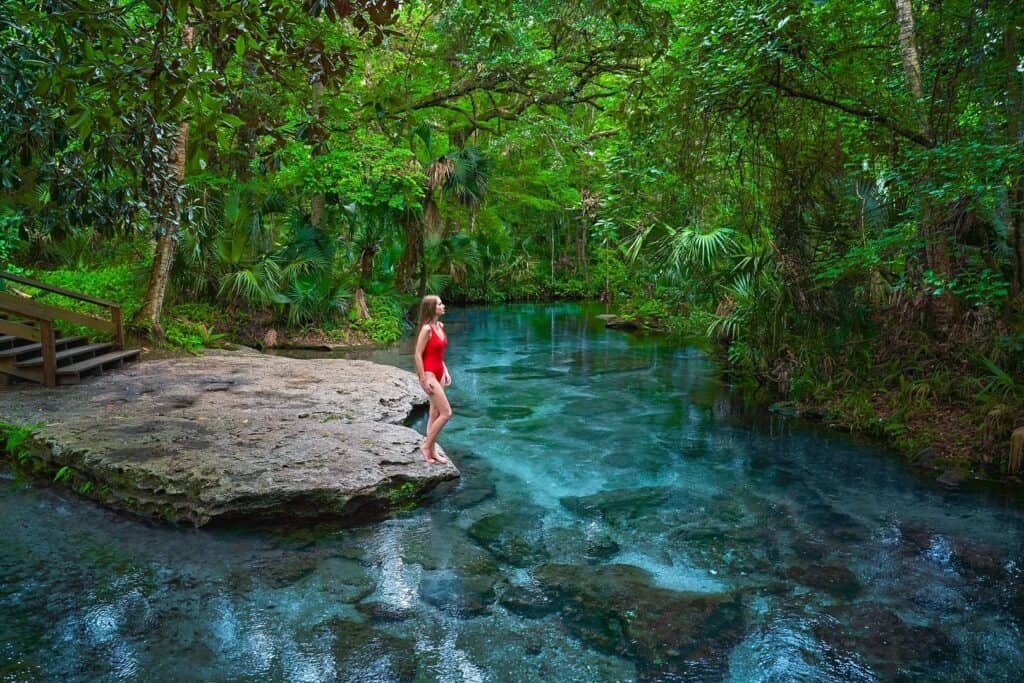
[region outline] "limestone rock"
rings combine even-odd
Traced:
[[[439,483],[459,476],[455,466],[426,465],[417,447],[423,437],[403,424],[413,409],[426,401],[413,373],[365,361],[333,359],[303,360],[248,353],[212,352],[202,357],[148,361],[84,384],[53,389],[30,388],[4,392],[0,420],[21,424],[46,423],[36,434],[36,442],[45,446],[40,456],[53,469],[68,465],[78,477],[93,482],[90,493],[108,505],[172,521],[188,521],[200,526],[212,521],[336,518],[346,522],[361,521],[416,500]]]

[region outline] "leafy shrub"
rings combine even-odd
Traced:
[[[370,317],[366,319],[352,319],[352,327],[365,332],[376,342],[380,344],[391,344],[400,339],[405,329],[405,324],[402,309],[398,301],[394,297],[378,296],[368,296],[367,305],[370,312]]]
[[[20,229],[22,218],[20,214],[7,208],[0,207],[0,270],[16,270],[10,262],[23,246],[20,237]],[[0,291],[3,287],[3,281],[0,279]]]
[[[23,463],[31,455],[30,440],[33,434],[43,424],[25,425],[19,425],[0,421],[0,445],[3,452]]]
[[[204,348],[211,348],[216,346],[218,342],[227,335],[214,332],[206,324],[182,320],[174,320],[166,326],[166,339],[169,344],[196,355]]]
[[[208,327],[212,328],[215,324],[223,319],[224,312],[215,305],[203,302],[193,302],[174,305],[169,311],[173,317],[191,321],[195,323],[202,323]]]
[[[31,273],[31,277],[51,285],[67,289],[87,295],[106,299],[121,304],[126,321],[141,307],[145,292],[147,268],[140,269],[138,265],[113,265],[92,270],[66,269],[47,271],[39,271]],[[102,310],[94,305],[70,299],[53,293],[31,291],[40,299],[61,307],[88,313],[96,313]]]

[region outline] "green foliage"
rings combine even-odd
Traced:
[[[386,345],[398,341],[405,332],[407,327],[400,304],[395,298],[384,296],[368,296],[367,301],[370,317],[365,319],[351,318],[353,328],[366,332],[372,340],[381,345]]]
[[[0,437],[2,437],[3,450],[8,456],[13,457],[20,463],[25,463],[32,455],[31,440],[34,433],[44,425],[41,423],[29,425],[19,425],[0,421]]]
[[[282,189],[300,190],[305,193],[323,193],[338,197],[343,203],[366,207],[383,206],[396,210],[409,210],[418,205],[422,192],[422,174],[409,164],[411,150],[393,145],[383,135],[367,132],[358,137],[358,146],[353,146],[357,138],[344,136],[332,141],[334,148],[323,154],[311,155],[307,145],[295,141],[287,150],[288,164],[276,178],[277,186]]]
[[[91,270],[67,269],[44,271],[32,271],[30,276],[48,284],[95,297],[106,299],[121,304],[126,320],[141,306],[145,284],[145,264],[134,265],[112,265]],[[74,310],[96,313],[102,310],[94,305],[69,299],[60,295],[48,292],[35,292],[29,288],[25,288],[41,300]]]
[[[954,292],[971,306],[976,308],[987,307],[999,310],[1006,302],[1010,293],[1010,285],[1002,275],[989,268],[983,268],[972,277],[964,278],[960,282],[953,285]]]
[[[224,312],[220,309],[212,304],[203,302],[194,302],[175,305],[170,311],[171,316],[178,319],[190,321],[194,323],[201,323],[210,329],[224,320]]]
[[[5,207],[0,206],[0,270],[8,270],[12,268],[11,262],[15,256],[23,247],[21,236],[22,215]],[[0,290],[4,286],[0,281]]]
[[[421,487],[412,481],[406,481],[388,489],[387,494],[388,502],[393,509],[400,511],[407,511],[415,508],[418,499],[421,493]]]
[[[197,356],[203,348],[215,348],[221,340],[228,336],[223,333],[214,333],[207,323],[176,319],[166,325],[166,340],[170,344]]]
[[[1020,383],[1010,374],[994,363],[990,358],[983,356],[979,359],[988,374],[985,385],[980,392],[982,396],[987,395],[995,397],[1004,402],[1019,402],[1024,400],[1024,383]]]

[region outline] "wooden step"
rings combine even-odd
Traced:
[[[6,349],[0,349],[0,358],[4,358],[40,352],[42,347],[40,343],[24,343],[26,344],[16,345]],[[83,336],[59,338],[55,339],[55,348],[59,350],[77,346],[83,342],[87,341],[87,338]],[[41,364],[41,356],[39,356],[39,363]]]
[[[55,355],[59,370],[59,366],[61,362],[69,359],[73,361],[80,356],[93,356],[97,354],[113,347],[113,343],[109,342],[89,344],[82,346],[74,346],[58,352]],[[44,363],[42,355],[15,363],[15,365],[22,368],[27,367],[40,366]]]
[[[44,379],[42,370],[38,368],[30,369],[25,369],[14,367],[13,365],[0,362],[0,385],[5,385],[10,383],[10,378],[12,377],[41,384],[44,383]]]
[[[59,383],[68,384],[79,382],[81,374],[96,369],[101,370],[106,367],[115,364],[119,367],[125,362],[136,358],[140,353],[141,349],[129,349],[109,353],[84,360],[58,369]]]
[[[26,343],[30,340],[25,340],[20,337],[8,335],[0,335],[0,350],[5,350],[14,346],[18,342]]]
[[[0,350],[0,359],[20,356],[31,353],[37,353],[41,351],[41,343],[30,342],[11,346],[11,347]]]

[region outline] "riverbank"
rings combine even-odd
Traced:
[[[776,366],[782,370],[766,378],[731,364],[727,346],[705,344],[708,353],[731,382],[758,402],[781,414],[817,421],[833,429],[870,436],[899,453],[909,465],[937,474],[947,484],[970,478],[1024,484],[1021,474],[1007,472],[1011,432],[1024,423],[1024,408],[1014,402],[1012,386],[1002,394],[992,391],[993,379],[980,376],[968,358],[956,354],[953,348],[946,348],[947,357],[905,359],[906,373],[892,372],[892,366],[900,367],[899,351],[880,338],[872,341],[868,357],[887,359],[884,367],[879,364],[866,369],[833,366],[829,375],[845,381],[812,381],[810,372],[797,366],[792,356]],[[637,315],[628,307],[613,319],[645,333],[690,336],[694,330],[681,328],[679,318],[673,321]]]

